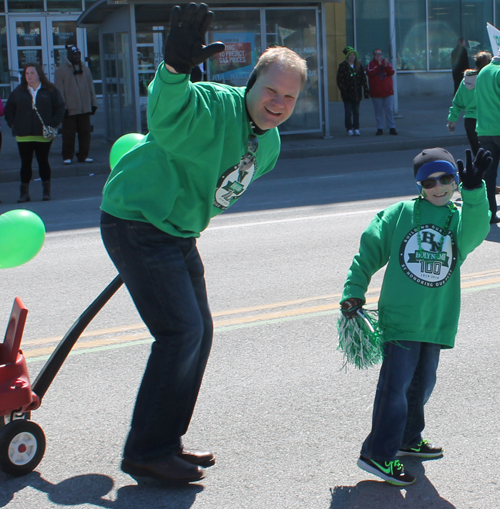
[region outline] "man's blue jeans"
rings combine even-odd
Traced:
[[[196,239],[176,237],[166,234],[149,223],[119,219],[103,212],[101,216],[101,235],[108,253],[120,274],[142,318],[154,339],[150,355],[137,398],[130,431],[125,447],[124,456],[128,461],[145,462],[163,459],[181,450],[182,437],[187,431],[193,412],[212,343],[213,325],[207,299],[203,265],[196,247]]]
[[[372,421],[372,429],[362,446],[361,455],[379,462],[394,460],[399,449],[416,446],[422,439],[422,432],[425,426],[424,407],[432,392],[436,382],[436,373],[439,361],[440,345],[408,341],[401,341],[397,343],[387,343],[384,348],[384,358],[379,377],[376,393]]]

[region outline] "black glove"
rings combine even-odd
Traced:
[[[457,160],[458,172],[464,189],[470,190],[478,188],[481,184],[484,174],[490,167],[492,160],[491,153],[480,148],[473,162],[472,161],[472,155],[471,150],[467,149],[466,152],[466,164],[465,168],[462,160]]]
[[[92,106],[91,116],[92,114],[93,116],[96,112],[98,108],[97,106]]]
[[[68,117],[69,116],[69,112],[68,109],[65,109],[65,117]]]
[[[361,308],[364,303],[363,299],[355,298],[349,298],[343,302],[341,306],[341,310],[344,316],[349,319],[353,318],[357,315],[357,311]]]
[[[208,6],[202,2],[199,6],[194,3],[190,3],[185,9],[181,20],[181,10],[180,6],[174,6],[171,12],[170,29],[164,48],[164,62],[175,69],[175,71],[181,74],[190,74],[192,68],[202,63],[216,54],[224,51],[225,45],[221,42],[215,42],[205,47],[205,35],[211,23],[214,16],[213,12],[208,10]]]

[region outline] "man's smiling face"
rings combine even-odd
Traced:
[[[260,74],[252,88],[248,92],[246,98],[246,102],[249,113],[255,124],[262,130],[267,130],[276,127],[288,119],[293,112],[297,99],[302,87],[301,77],[298,71],[284,68],[279,62],[273,62],[266,71]]]

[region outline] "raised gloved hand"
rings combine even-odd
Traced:
[[[458,172],[464,189],[472,190],[478,188],[481,184],[484,174],[490,167],[492,160],[491,153],[480,148],[473,162],[472,159],[472,154],[470,149],[466,149],[466,163],[465,168],[462,160],[457,160]]]
[[[452,133],[455,131],[456,122],[448,122],[447,125],[449,132]]]
[[[213,12],[208,10],[208,5],[202,3],[198,5],[194,3],[190,3],[185,9],[181,20],[181,10],[180,6],[174,6],[171,12],[170,30],[165,43],[164,52],[164,62],[173,68],[177,73],[184,74],[190,74],[192,68],[202,63],[214,55],[225,50],[225,45],[221,42],[215,42],[205,47],[205,36],[214,16]]]
[[[349,298],[342,303],[341,307],[341,311],[346,318],[353,318],[356,316],[357,312],[361,308],[364,303],[363,299],[355,298]]]

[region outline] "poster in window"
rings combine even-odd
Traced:
[[[221,52],[210,59],[210,72],[212,81],[229,84],[235,86],[244,86],[256,62],[255,53],[255,37],[253,32],[247,33],[214,33],[214,40],[221,41],[225,44],[225,51]]]

